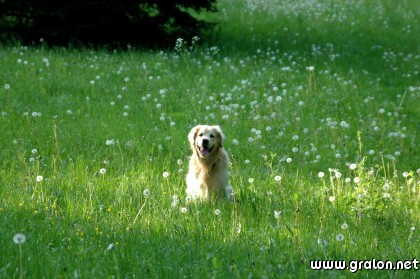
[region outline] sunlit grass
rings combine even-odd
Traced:
[[[346,277],[351,271],[310,271],[310,260],[418,260],[420,210],[418,137],[420,84],[419,73],[420,58],[418,12],[415,2],[405,1],[392,10],[394,2],[380,1],[375,5],[361,1],[224,1],[219,4],[221,12],[216,17],[221,23],[218,35],[210,34],[196,42],[174,42],[174,49],[159,52],[56,49],[15,45],[0,48],[0,131],[0,230],[1,236],[0,277],[15,278],[46,278],[217,277]],[[236,192],[234,202],[191,203],[186,200],[185,180],[190,152],[187,137],[190,127],[199,124],[220,124],[226,136],[225,148],[230,156],[231,183]],[[365,271],[355,274],[366,277],[416,278],[416,271]],[[27,239],[17,247],[12,237],[21,232]]]

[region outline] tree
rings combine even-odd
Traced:
[[[171,46],[177,37],[189,38],[197,34],[211,24],[198,20],[192,16],[190,12],[216,11],[215,4],[216,0],[65,0],[59,1],[37,0],[0,0],[0,34],[3,39],[17,39],[26,42],[38,42],[42,37],[48,44],[61,45],[68,45],[68,43],[102,45],[117,45],[134,44],[150,46]]]

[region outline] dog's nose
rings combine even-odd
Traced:
[[[209,141],[208,139],[203,139],[202,141],[203,145],[208,145]]]

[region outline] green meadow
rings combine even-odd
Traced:
[[[55,48],[17,44],[0,46],[0,278],[419,278],[420,242],[420,159],[419,149],[420,111],[420,10],[417,0],[395,1],[272,0],[222,0],[218,5],[219,13],[196,15],[219,23],[197,40],[177,40],[169,50],[153,51],[130,47],[126,50]],[[190,202],[185,193],[190,149],[186,134],[196,124],[219,124],[226,137],[224,144],[230,160],[231,184],[235,190],[234,201]]]

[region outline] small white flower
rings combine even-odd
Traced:
[[[382,197],[385,199],[388,199],[392,196],[390,194],[386,192],[387,193],[383,193]]]
[[[177,162],[178,165],[182,165],[183,163],[184,162],[180,159],[178,159]]]
[[[355,170],[357,166],[357,165],[353,163],[352,164],[351,163],[349,167],[351,170]]]
[[[248,179],[249,183],[253,183],[254,182],[254,178],[250,178]]]
[[[323,173],[325,172],[319,172],[318,175],[319,178],[323,178],[325,174]]]
[[[292,158],[287,158],[286,161],[287,163],[291,163],[292,162]]]
[[[36,149],[32,149],[31,153],[33,154],[37,154],[38,150]]]
[[[13,238],[14,243],[19,244],[23,244],[26,240],[26,236],[24,234],[20,233],[16,234],[15,234]]]
[[[110,243],[107,248],[106,250],[109,251],[113,250],[115,248],[115,244],[114,243]]]
[[[36,181],[39,182],[41,182],[43,180],[43,176],[39,175],[36,177]]]
[[[348,225],[345,221],[341,226],[342,229],[345,230],[348,228]]]
[[[143,195],[146,197],[149,197],[150,195],[150,189],[146,188],[148,189],[146,189],[143,191]]]
[[[237,227],[237,233],[240,234],[241,233],[241,229],[242,227],[240,222]]]
[[[106,140],[106,145],[109,145],[107,146],[115,144],[115,140],[113,139],[109,140]]]
[[[99,172],[101,173],[99,174],[105,174],[106,173],[106,169],[105,168],[101,168]]]
[[[169,172],[164,172],[163,175],[164,178],[167,178],[169,176]]]
[[[214,213],[216,216],[220,215],[221,211],[219,209],[215,209]]]
[[[278,176],[278,175],[274,177],[274,179],[276,182],[280,182],[281,180],[281,176]]]
[[[354,177],[353,182],[354,180],[354,183],[358,184],[360,182],[360,178],[358,177]]]
[[[341,121],[340,124],[340,126],[344,128],[348,128],[350,125],[345,121]]]
[[[330,196],[329,199],[330,202],[334,202],[335,200],[335,196]]]
[[[344,240],[344,235],[342,234],[337,234],[336,236],[336,240],[341,242],[342,241]]]
[[[281,211],[275,210],[274,211],[274,217],[277,219],[279,219],[281,215]]]
[[[182,207],[180,210],[181,213],[186,213],[187,212],[187,208],[186,207]]]

